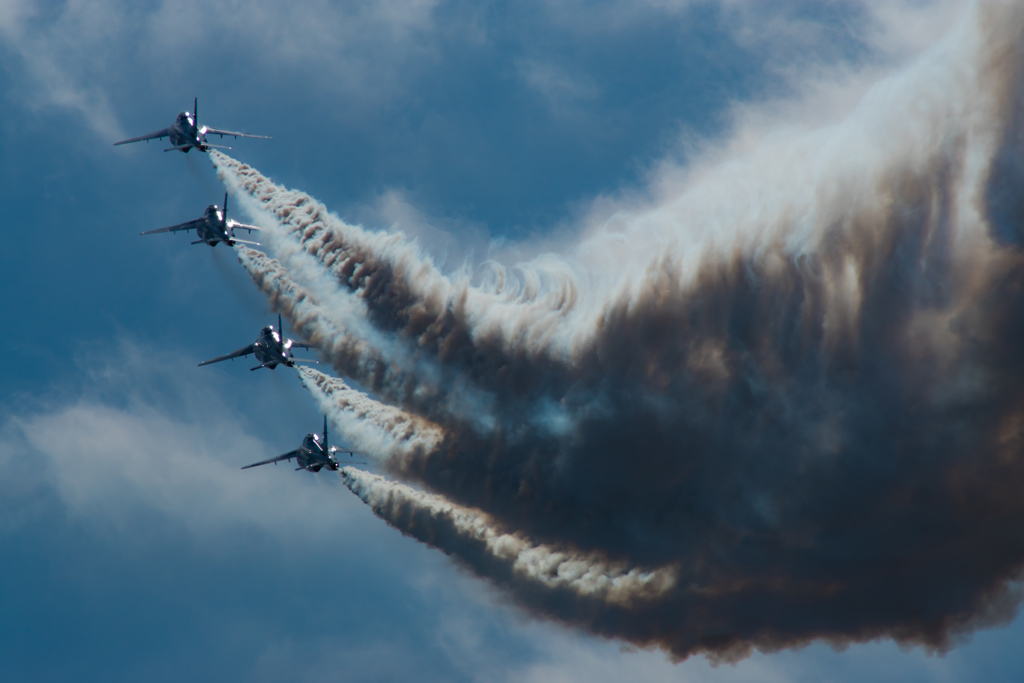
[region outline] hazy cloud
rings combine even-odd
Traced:
[[[599,96],[601,91],[586,75],[575,76],[559,68],[555,64],[529,60],[520,60],[517,65],[518,71],[526,86],[534,90],[543,97],[556,115],[565,116],[570,115],[578,103],[584,103]]]

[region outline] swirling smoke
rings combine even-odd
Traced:
[[[590,227],[565,255],[444,274],[405,237],[348,225],[304,193],[284,189],[244,164],[212,152],[221,176],[265,227],[271,257],[240,247],[238,256],[259,287],[334,368],[356,386],[305,368],[301,379],[356,446],[375,455],[388,479],[347,468],[343,480],[384,520],[488,578],[533,613],[684,658],[700,651],[722,659],[824,639],[839,644],[882,637],[942,650],[971,630],[1013,617],[1024,558],[1024,25],[1021,3],[978,2],[952,33],[915,63],[877,83],[845,120],[814,130],[784,130],[713,168],[693,172],[675,194]]]

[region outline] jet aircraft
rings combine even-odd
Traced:
[[[336,447],[328,445],[328,434],[327,419],[325,414],[324,421],[324,429],[322,441],[319,434],[313,433],[307,434],[299,448],[274,458],[251,464],[241,468],[246,469],[285,460],[290,461],[293,457],[298,465],[296,471],[304,469],[315,473],[326,467],[335,472],[341,467],[335,454],[339,452],[347,452],[351,458],[358,451],[340,450]]]
[[[234,237],[234,229],[245,229],[251,234],[252,230],[260,231],[258,227],[240,223],[236,221],[227,219],[227,210],[228,196],[225,192],[223,212],[215,205],[210,205],[206,208],[203,217],[176,225],[140,233],[146,235],[169,232],[196,230],[197,235],[200,239],[190,243],[194,245],[204,243],[214,247],[220,242],[224,242],[231,246],[241,243],[259,246],[259,243],[239,239]]]
[[[258,338],[254,343],[223,356],[199,363],[201,366],[249,355],[253,353],[261,364],[250,369],[255,370],[263,368],[275,369],[277,365],[282,364],[293,368],[295,361],[317,363],[316,360],[294,358],[290,353],[291,349],[296,347],[308,349],[314,348],[309,344],[284,338],[282,331],[281,318],[279,314],[279,323],[276,331],[272,325],[263,327]]]
[[[194,103],[194,111],[190,113],[185,111],[178,115],[176,121],[171,126],[149,134],[113,143],[115,146],[134,142],[158,139],[169,138],[173,146],[163,151],[179,150],[187,154],[193,147],[203,152],[212,147],[231,149],[223,145],[217,145],[207,142],[206,136],[215,134],[223,138],[226,134],[236,138],[241,137],[271,139],[267,136],[255,135],[212,128],[205,126],[199,127],[197,115],[197,97]]]

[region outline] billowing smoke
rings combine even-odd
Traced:
[[[243,249],[239,258],[271,300],[334,367],[360,389],[305,369],[302,379],[358,448],[371,449],[393,482],[349,469],[344,480],[383,519],[492,580],[524,607],[540,615],[683,657],[700,651],[726,658],[824,639],[838,644],[880,637],[942,649],[972,629],[1012,617],[1024,559],[1024,25],[1020,2],[978,2],[952,34],[913,65],[877,84],[843,122],[816,129],[783,131],[717,165],[696,170],[664,197],[595,225],[563,256],[446,275],[404,237],[347,225],[307,195],[280,187],[250,167],[215,153],[214,164],[265,227],[274,259]]]

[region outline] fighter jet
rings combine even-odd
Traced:
[[[169,232],[196,230],[197,235],[200,239],[190,243],[194,245],[204,243],[214,247],[220,242],[224,242],[231,246],[241,243],[259,246],[259,243],[240,239],[234,237],[234,229],[245,229],[251,234],[252,230],[260,231],[258,227],[240,223],[236,221],[227,219],[227,208],[228,196],[225,192],[223,212],[215,205],[210,205],[206,208],[203,217],[177,225],[139,233],[145,235]]]
[[[274,458],[251,464],[241,468],[246,469],[285,460],[289,461],[294,457],[298,466],[295,471],[304,469],[316,473],[324,467],[336,472],[341,466],[335,455],[339,452],[347,452],[351,458],[358,451],[342,450],[328,445],[328,434],[327,419],[325,414],[324,421],[324,429],[322,441],[318,434],[313,433],[307,434],[299,448]]]
[[[222,139],[226,134],[236,138],[241,137],[271,139],[267,136],[255,135],[212,128],[206,126],[198,127],[197,116],[197,97],[194,103],[194,113],[185,111],[179,114],[174,124],[168,127],[152,133],[114,143],[115,146],[140,141],[155,139],[169,138],[173,145],[163,151],[179,150],[187,154],[193,147],[203,152],[212,147],[229,149],[231,148],[223,145],[217,145],[207,142],[206,136],[212,134],[219,135]]]
[[[290,353],[291,349],[296,347],[308,349],[314,348],[309,344],[284,338],[282,333],[281,318],[279,314],[279,323],[276,331],[272,325],[263,327],[258,338],[254,343],[223,356],[199,363],[201,366],[249,355],[253,353],[261,364],[250,369],[255,370],[263,368],[275,369],[277,365],[282,364],[293,368],[295,362],[304,362],[317,363],[316,360],[293,358]]]

